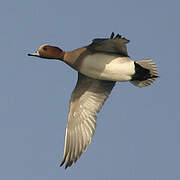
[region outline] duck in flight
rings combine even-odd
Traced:
[[[135,61],[132,60],[128,55],[126,44],[130,41],[118,34],[115,36],[113,32],[109,38],[102,38],[94,39],[90,45],[86,46],[67,52],[64,51],[57,47],[47,45],[43,45],[35,52],[27,55],[32,56],[49,59],[56,59],[64,62],[70,66],[78,72],[78,78],[77,83],[72,93],[69,107],[69,111],[65,136],[64,153],[61,166],[65,163],[65,168],[70,167],[81,155],[87,148],[90,143],[95,131],[97,114],[110,94],[116,82],[123,82],[128,81],[134,85],[141,88],[152,84],[158,76],[156,64],[150,59],[146,59]]]

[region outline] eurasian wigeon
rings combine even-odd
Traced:
[[[63,61],[77,71],[78,71],[78,78],[76,86],[72,93],[70,102],[68,118],[65,137],[64,153],[61,166],[65,163],[65,168],[71,166],[73,162],[75,162],[87,148],[90,143],[96,128],[96,118],[99,111],[115,85],[116,81],[121,82],[129,81],[134,85],[138,87],[144,87],[153,83],[158,76],[157,68],[154,62],[150,59],[146,59],[134,61],[128,56],[126,44],[130,41],[118,34],[115,37],[113,32],[109,38],[104,38],[94,39],[90,45],[79,48],[69,52],[66,52],[57,47],[47,45],[43,45],[34,53],[28,54],[29,56],[33,56],[50,59],[57,59]]]

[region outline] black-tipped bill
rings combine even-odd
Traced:
[[[40,55],[38,51],[34,52],[36,53],[32,53],[26,54],[29,56],[33,56],[40,57]]]

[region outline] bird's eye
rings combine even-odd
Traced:
[[[43,50],[46,51],[47,51],[47,47],[43,47]]]

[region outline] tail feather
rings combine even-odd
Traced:
[[[158,76],[158,73],[156,64],[150,59],[147,59],[143,60],[139,60],[135,62],[135,70],[136,72],[134,76],[133,76],[131,81],[130,82],[134,85],[140,87],[144,87],[150,85],[155,81]]]

